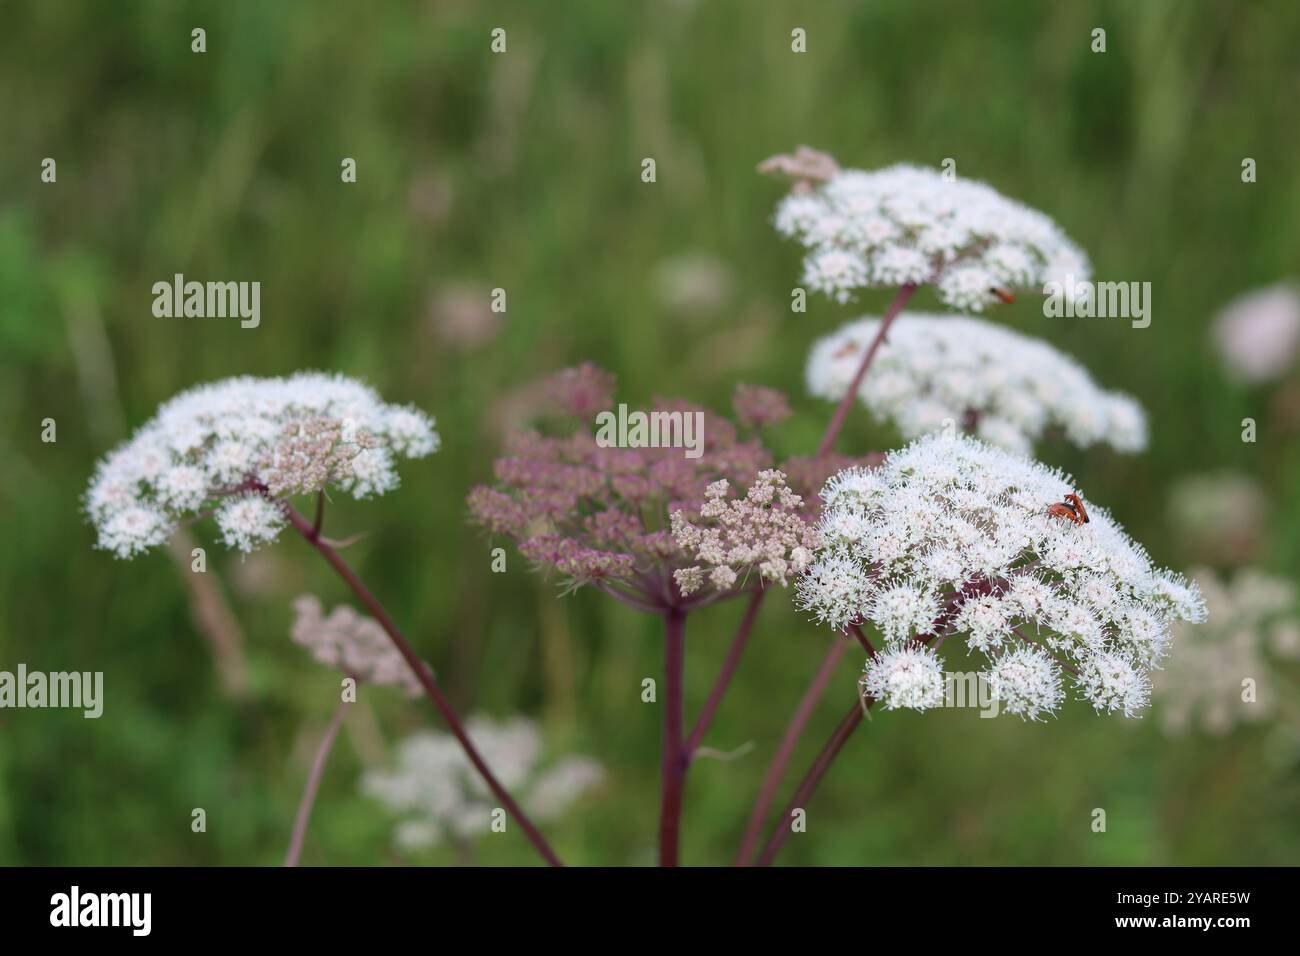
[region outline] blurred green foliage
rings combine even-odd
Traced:
[[[815,297],[804,316],[788,312],[800,254],[768,225],[782,186],[755,173],[759,160],[807,142],[858,168],[956,158],[959,170],[1049,213],[1090,253],[1101,277],[1153,282],[1154,324],[1138,333],[1121,321],[1048,322],[1031,295],[996,316],[1074,352],[1104,385],[1135,393],[1152,419],[1152,448],[1132,459],[1048,443],[1039,456],[1068,469],[1164,563],[1181,568],[1164,501],[1178,475],[1227,467],[1257,475],[1272,495],[1272,536],[1262,564],[1291,577],[1300,561],[1296,438],[1267,390],[1242,389],[1224,379],[1205,335],[1214,310],[1242,290],[1298,272],[1300,6],[1289,2],[650,2],[209,3],[0,3],[0,513],[0,668],[104,670],[107,704],[98,722],[64,711],[0,711],[0,864],[276,864],[282,857],[310,753],[331,712],[338,682],[287,640],[291,598],[310,588],[332,604],[347,598],[328,568],[292,536],[245,562],[211,547],[213,578],[230,601],[244,636],[250,692],[232,698],[192,617],[183,570],[165,551],[127,564],[96,551],[77,504],[95,460],[180,389],[219,377],[321,367],[369,379],[390,401],[413,402],[438,416],[444,450],[403,470],[404,488],[376,502],[331,507],[330,533],[370,532],[347,552],[465,709],[539,716],[555,749],[599,756],[612,778],[595,800],[547,831],[572,864],[652,861],[660,713],[639,701],[640,679],[659,673],[657,625],[587,591],[562,599],[512,551],[507,574],[489,573],[489,542],[465,522],[464,493],[489,475],[503,426],[529,405],[529,382],[587,358],[618,372],[625,401],[677,394],[722,407],[740,379],[789,389],[799,414],[776,434],[780,453],[807,453],[830,411],[802,393],[802,362],[812,340],[856,313]],[[974,711],[877,715],[849,745],[781,859],[798,864],[1294,863],[1300,849],[1300,770],[1255,727],[1221,739],[1163,737],[1156,720],[1101,719],[1077,702],[1048,724],[976,719]],[[684,863],[728,863],[768,757],[829,640],[780,598],[770,603],[708,742],[725,751],[754,740],[756,751],[729,763],[700,761],[688,782]],[[430,707],[376,691],[335,748],[303,858],[317,864],[395,863],[388,818],[357,791],[358,774],[404,732],[436,722]],[[150,285],[175,274],[262,282],[262,324],[153,318]],[[448,290],[506,288],[509,313],[492,342],[458,343],[443,332]],[[731,603],[690,618],[688,702],[701,703],[742,608]],[[686,262],[724,279],[705,295],[665,296],[665,269]],[[479,842],[484,864],[535,862],[518,829]],[[840,442],[844,450],[891,447],[898,437],[857,415]],[[801,772],[843,709],[828,700],[794,762]],[[489,54],[489,30],[507,28],[508,53]],[[1240,442],[1240,420],[1258,418],[1259,444]],[[1108,810],[1109,833],[1090,832],[1092,807]],[[357,159],[358,183],[340,183],[341,158]],[[849,664],[835,678],[840,699],[855,691]],[[207,53],[190,52],[190,29],[207,29]],[[58,160],[57,185],[38,178],[45,156]],[[790,52],[794,26],[808,30],[808,53]],[[1258,160],[1258,184],[1240,182],[1245,156]],[[644,156],[657,159],[658,183],[640,182]],[[206,808],[207,833],[190,832],[192,808]],[[58,421],[58,443],[40,443],[45,417]],[[1107,29],[1107,52],[1089,50],[1096,26]]]

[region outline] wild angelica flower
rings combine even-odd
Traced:
[[[774,470],[760,471],[743,499],[727,500],[729,484],[724,478],[707,486],[697,522],[691,522],[682,510],[674,511],[671,518],[673,536],[679,546],[702,564],[674,571],[674,577],[683,596],[701,589],[706,579],[717,591],[728,591],[752,569],[765,581],[787,585],[787,574],[798,574],[807,568],[818,542],[817,533],[804,518],[803,499],[788,488],[784,473]]]
[[[274,541],[285,524],[285,516],[281,508],[273,502],[256,494],[249,493],[240,495],[225,502],[218,507],[215,515],[222,541],[228,548],[248,553]]]
[[[1104,509],[1089,502],[1087,524],[1048,515],[1048,507],[1076,486],[1066,474],[964,436],[931,436],[889,455],[877,469],[851,468],[831,478],[823,491],[824,508],[817,526],[823,542],[798,588],[799,603],[836,630],[861,621],[874,625],[890,648],[933,635],[936,643],[958,634],[993,665],[985,676],[1008,710],[1031,718],[1055,708],[1063,671],[1072,676],[1080,697],[1101,710],[1132,715],[1146,703],[1150,670],[1168,653],[1172,622],[1202,620],[1206,611],[1198,589],[1179,576],[1154,568],[1146,552],[1131,540]]]
[[[517,540],[521,553],[541,568],[558,572],[570,587],[590,584],[642,609],[656,610],[677,604],[685,594],[677,589],[674,571],[698,564],[698,556],[674,539],[669,515],[682,511],[682,521],[695,522],[706,502],[705,488],[720,480],[745,489],[773,464],[773,456],[757,436],[743,439],[735,425],[720,415],[680,401],[655,400],[656,411],[704,412],[703,451],[699,458],[686,458],[681,447],[599,447],[592,429],[595,413],[612,403],[613,378],[590,364],[558,374],[548,389],[557,407],[579,421],[577,429],[556,437],[532,430],[511,436],[494,468],[498,484],[473,488],[467,500],[472,519],[492,532]],[[747,387],[737,394],[741,413],[755,424],[776,420],[784,402],[779,393]],[[794,459],[789,464],[794,489],[815,488],[835,469],[846,466],[843,458],[831,456],[818,459]],[[736,577],[724,588],[721,574],[714,580],[715,592],[736,593],[746,582]],[[778,556],[773,542],[762,560],[772,562]],[[811,516],[816,504],[803,503],[805,516]],[[776,486],[768,481],[763,486],[776,495]],[[769,566],[775,580],[777,565]]]
[[[1179,650],[1155,676],[1154,692],[1162,704],[1163,728],[1170,733],[1182,733],[1199,723],[1204,730],[1217,735],[1225,734],[1237,723],[1259,722],[1273,717],[1295,697],[1295,689],[1284,679],[1280,661],[1300,659],[1300,610],[1295,583],[1254,568],[1241,569],[1229,582],[1208,568],[1198,568],[1191,575],[1203,591],[1209,612],[1209,623],[1199,629],[1176,623],[1174,630]]]
[[[309,372],[282,378],[233,378],[189,389],[164,404],[153,419],[98,464],[85,498],[85,510],[98,529],[98,546],[126,559],[164,542],[181,520],[213,509],[225,545],[249,552],[275,539],[285,522],[281,509],[269,500],[333,487],[363,499],[397,487],[396,458],[421,458],[437,450],[439,442],[432,418],[413,408],[386,404],[373,389],[347,377]]]
[[[1064,696],[1056,664],[1046,655],[1031,647],[1015,647],[996,657],[985,676],[993,698],[1001,702],[1001,710],[1030,719],[1037,719],[1040,715],[1053,713]]]
[[[405,850],[427,849],[449,839],[462,841],[489,832],[497,803],[453,736],[444,733],[418,732],[399,744],[395,768],[367,773],[362,780],[362,791],[383,803],[391,813],[401,818],[395,833],[395,843]],[[542,820],[559,818],[574,803],[602,783],[606,775],[601,765],[587,757],[569,756],[541,769],[542,738],[536,723],[521,717],[500,721],[474,715],[465,722],[469,736],[506,788],[518,791],[530,815]]]
[[[378,622],[345,605],[338,606],[328,615],[324,614],[320,599],[306,593],[293,601],[295,616],[290,635],[294,642],[310,651],[314,659],[366,684],[397,687],[408,697],[420,696],[422,689],[416,676]]]
[[[1249,292],[1233,300],[1214,319],[1213,336],[1224,364],[1231,375],[1240,381],[1254,384],[1271,381],[1284,375],[1293,365],[1300,347],[1300,286],[1293,282],[1284,282]]]
[[[1079,363],[1044,342],[979,319],[904,312],[893,322],[886,340],[880,346],[870,375],[863,379],[859,389],[860,400],[877,420],[892,422],[907,440],[945,429],[963,429],[1001,447],[1026,453],[1047,430],[1059,428],[1067,439],[1082,448],[1104,441],[1123,453],[1143,450],[1147,440],[1146,418],[1137,402],[1125,394],[1101,390]],[[880,319],[864,318],[848,324],[814,344],[805,373],[810,393],[836,402],[842,398],[880,326]]]
[[[796,189],[779,204],[774,221],[778,231],[801,242],[809,251],[804,261],[803,284],[846,303],[858,289],[933,284],[941,300],[953,308],[980,311],[999,299],[996,290],[1042,287],[1046,282],[1072,276],[1076,282],[1089,278],[1090,268],[1086,256],[1049,217],[1003,196],[984,183],[957,178],[949,180],[933,169],[903,164],[872,172],[854,170],[836,171],[819,187]]]
[[[909,644],[898,643],[887,646],[868,662],[861,684],[862,691],[865,695],[879,700],[886,710],[906,708],[921,711],[943,705],[945,698],[945,678],[938,656],[932,648]]]

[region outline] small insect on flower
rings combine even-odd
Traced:
[[[1089,523],[1089,519],[1081,497],[1076,493],[1065,493],[1062,503],[1053,503],[1048,508],[1048,514],[1054,517],[1063,518],[1077,524]]]
[[[1013,304],[1015,301],[1015,296],[1009,291],[1005,289],[996,287],[990,287],[989,292],[998,298],[1005,304]]]

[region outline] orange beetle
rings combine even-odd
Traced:
[[[1064,495],[1064,498],[1075,510],[1082,523],[1088,523],[1090,519],[1084,506],[1083,501],[1079,494],[1077,492]]]
[[[1050,516],[1065,519],[1077,524],[1089,523],[1089,519],[1081,497],[1077,492],[1064,494],[1064,503],[1052,503],[1047,510]]]

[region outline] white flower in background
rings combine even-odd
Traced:
[[[1234,377],[1248,383],[1260,383],[1274,380],[1285,374],[1294,364],[1300,345],[1300,286],[1293,282],[1284,282],[1246,293],[1229,303],[1214,320],[1213,336],[1225,366]]]
[[[529,806],[534,817],[543,821],[554,820],[564,815],[576,800],[601,785],[607,777],[604,768],[597,760],[582,756],[571,756],[560,759],[535,781],[528,796]]]
[[[449,840],[461,842],[489,832],[498,802],[476,771],[455,738],[449,734],[422,731],[407,737],[399,746],[394,769],[367,773],[362,780],[362,791],[382,802],[391,813],[400,818],[394,841],[405,850],[422,850]],[[517,793],[524,808],[541,820],[555,819],[606,779],[599,763],[582,756],[566,757],[541,770],[542,739],[537,724],[521,716],[502,721],[475,715],[466,721],[466,731],[504,787]]]
[[[421,694],[421,684],[401,654],[378,622],[345,605],[338,605],[326,616],[319,598],[306,593],[293,602],[295,617],[291,630],[293,642],[308,649],[318,662],[334,668],[367,684],[398,687],[408,698]]]
[[[877,420],[892,422],[907,440],[945,428],[969,430],[990,443],[1027,454],[1047,430],[1059,429],[1069,441],[1083,448],[1104,441],[1120,452],[1140,452],[1147,444],[1146,416],[1135,400],[1123,393],[1103,391],[1079,363],[1046,343],[990,322],[968,317],[904,313],[895,320],[875,356],[872,371],[860,384],[859,399]],[[819,340],[811,351],[806,370],[807,385],[812,395],[837,401],[843,398],[880,326],[880,319],[862,318]]]
[[[279,508],[266,499],[313,492],[333,486],[360,498],[383,493],[398,485],[395,457],[420,458],[437,450],[440,441],[431,418],[416,409],[386,404],[373,389],[343,376],[306,372],[283,378],[233,378],[197,387],[173,397],[132,438],[99,462],[85,497],[85,509],[98,530],[98,546],[126,559],[164,542],[181,519],[213,508],[226,546],[247,552],[275,540],[285,521]]]
[[[1055,709],[1063,674],[1071,676],[1080,697],[1100,711],[1119,711],[1131,717],[1146,701],[1150,670],[1168,653],[1174,621],[1202,621],[1206,612],[1198,589],[1177,575],[1158,569],[1103,508],[1086,501],[1087,524],[1049,515],[1048,508],[1076,489],[1068,474],[961,435],[927,437],[893,453],[876,469],[850,468],[831,478],[822,492],[824,506],[818,526],[823,543],[798,587],[798,602],[836,630],[860,621],[872,624],[885,638],[885,648],[916,647],[920,639],[964,636],[968,648],[990,659],[985,678],[1007,711],[1032,718]]]
[[[980,311],[1000,298],[995,290],[1040,289],[1047,281],[1088,280],[1091,268],[1085,255],[1048,216],[1003,196],[985,183],[958,178],[947,180],[937,170],[902,164],[877,171],[837,170],[824,184],[796,189],[780,203],[773,220],[778,231],[801,242],[809,250],[804,263],[803,284],[844,303],[862,288],[897,287],[906,283],[933,284],[940,298],[951,307]]]
[[[1162,703],[1163,728],[1170,733],[1183,733],[1198,723],[1208,732],[1222,736],[1236,724],[1262,721],[1278,716],[1280,711],[1293,722],[1297,719],[1297,692],[1277,661],[1300,659],[1300,610],[1295,583],[1254,568],[1241,569],[1227,582],[1210,569],[1198,568],[1191,574],[1204,593],[1210,616],[1208,625],[1197,628],[1175,625],[1178,650],[1154,679],[1154,694]]]

